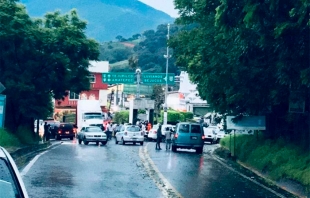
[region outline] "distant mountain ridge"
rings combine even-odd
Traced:
[[[87,35],[101,42],[114,40],[117,35],[121,35],[125,38],[131,37],[133,34],[140,33],[146,30],[155,29],[160,24],[171,23],[175,20],[167,14],[161,11],[155,9],[137,0],[46,0],[48,1],[40,0],[20,0],[20,3],[25,5],[30,16],[35,17],[42,17],[45,13],[59,10],[63,13],[67,13],[72,9],[76,8],[80,17],[88,22],[87,29]]]

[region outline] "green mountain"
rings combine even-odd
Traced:
[[[106,41],[114,40],[117,35],[121,35],[125,38],[131,37],[133,34],[140,33],[146,30],[155,29],[160,24],[171,23],[175,20],[168,15],[149,6],[137,0],[59,0],[49,0],[45,1],[41,0],[21,0],[20,2],[26,6],[30,16],[35,17],[42,17],[45,13],[59,10],[63,13],[66,13],[72,9],[77,9],[80,17],[88,22],[87,35],[101,42]]]

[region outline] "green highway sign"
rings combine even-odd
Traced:
[[[124,73],[113,72],[109,73],[102,73],[102,79],[103,83],[112,84],[119,84],[117,83],[124,84],[135,84],[135,74],[133,73]]]
[[[102,73],[102,81],[103,83],[112,84],[136,84],[136,74],[134,73],[124,73],[112,72],[110,73]],[[168,78],[166,79],[166,75],[165,73],[141,73],[141,84],[149,85],[158,84],[166,84],[166,80],[167,80],[168,85],[174,84],[175,78],[175,77],[174,73],[168,73]]]
[[[142,84],[166,84],[166,80],[168,84],[174,84],[175,80],[175,76],[174,73],[168,73],[168,79],[166,79],[166,74],[167,73],[142,73],[141,78],[142,78],[141,80]]]

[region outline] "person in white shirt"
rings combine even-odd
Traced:
[[[166,150],[170,150],[171,148],[171,137],[173,133],[169,130],[165,132],[166,146]]]
[[[144,123],[143,123],[141,127],[142,133],[143,131],[144,137],[146,134],[146,127]]]
[[[106,127],[106,132],[108,140],[111,140],[111,134],[113,129],[112,128],[111,122],[109,122]]]

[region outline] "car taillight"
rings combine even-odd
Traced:
[[[205,136],[203,134],[202,139],[205,139]]]
[[[127,132],[125,132],[124,135],[127,135]]]
[[[174,136],[175,140],[176,139],[178,138],[178,134],[176,133]]]
[[[61,130],[58,130],[59,135],[61,132]]]

